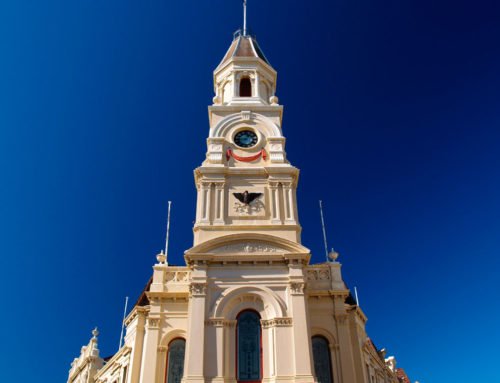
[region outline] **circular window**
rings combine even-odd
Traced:
[[[252,131],[248,130],[244,130],[239,132],[235,135],[234,140],[235,144],[241,147],[245,148],[249,148],[255,146],[258,140],[258,138],[256,134]]]

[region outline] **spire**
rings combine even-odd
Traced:
[[[247,4],[246,0],[243,0],[243,36],[246,36],[247,34],[247,29],[246,24],[247,26],[246,20],[246,16]]]

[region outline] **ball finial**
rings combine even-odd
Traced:
[[[156,259],[157,257],[157,261],[161,264],[165,263],[166,259],[166,255],[164,253],[162,249],[158,255],[157,253]]]
[[[99,334],[99,332],[96,326],[92,331],[93,339],[96,339]]]
[[[339,255],[339,253],[337,252],[332,248],[330,252],[328,254],[328,258],[333,262],[335,262],[337,259]]]

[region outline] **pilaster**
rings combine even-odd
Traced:
[[[184,375],[182,381],[185,383],[189,382],[202,383],[205,381],[204,374],[205,340],[205,311],[207,283],[206,276],[207,266],[202,264],[194,264],[192,274],[192,281],[190,285],[190,296],[188,312],[188,336],[186,346],[186,356],[184,370]]]
[[[351,340],[348,317],[344,303],[345,297],[340,295],[333,297],[334,301],[334,316],[337,326],[337,337],[338,335],[340,361],[342,373],[342,382],[357,382],[354,365]]]
[[[144,346],[142,362],[141,366],[140,383],[156,383],[156,371],[158,350],[160,318],[158,317],[153,317],[149,316],[147,319],[146,331],[144,341]]]

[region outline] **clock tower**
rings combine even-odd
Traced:
[[[277,74],[262,51],[254,37],[238,31],[224,57],[214,72],[214,92],[213,105],[209,106],[209,129],[206,158],[200,167],[195,170],[195,181],[198,192],[196,222],[194,226],[194,245],[223,236],[234,234],[257,233],[270,235],[299,243],[301,228],[297,218],[296,191],[299,171],[288,162],[285,151],[285,138],[282,131],[282,119],[283,109],[275,95]],[[252,199],[242,197],[246,191]]]

